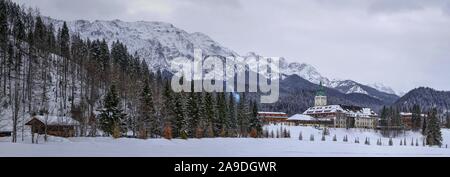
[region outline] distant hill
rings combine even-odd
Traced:
[[[416,104],[420,105],[423,110],[427,110],[433,107],[437,108],[441,111],[446,111],[450,110],[450,91],[438,91],[434,89],[426,87],[419,87],[421,88],[417,88],[410,91],[402,97],[395,102],[394,105],[395,106],[403,108],[410,108],[415,104]]]
[[[262,109],[267,110],[272,110],[283,111],[289,114],[301,113],[310,107],[314,105],[314,100],[315,92],[319,89],[319,85],[313,83],[299,76],[295,75],[291,75],[286,78],[280,82],[280,97],[278,103],[262,105]],[[332,88],[325,88],[326,93],[328,98],[328,104],[339,104],[361,106],[365,107],[369,107],[375,110],[379,110],[385,103],[381,100],[365,94],[358,93],[354,93],[346,94]]]

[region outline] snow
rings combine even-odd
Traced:
[[[401,96],[403,95],[400,93],[398,93],[392,89],[393,88],[387,86],[382,83],[374,83],[372,84],[367,85],[371,87],[372,87],[378,90],[379,91],[387,93],[396,95]]]
[[[251,138],[211,138],[183,140],[179,139],[168,140],[162,139],[150,139],[146,140],[126,138],[115,139],[107,137],[98,137],[94,138],[86,137],[66,138],[49,137],[49,142],[43,143],[42,136],[40,138],[40,144],[31,144],[29,138],[25,141],[14,144],[9,142],[9,138],[0,138],[0,156],[37,156],[41,157],[50,156],[61,156],[65,157],[76,156],[97,156],[95,157],[115,156],[128,157],[133,156],[140,157],[144,156],[157,157],[254,157],[258,156],[269,157],[295,157],[299,156],[318,157],[347,157],[351,156],[362,157],[393,156],[403,156],[407,157],[416,156],[439,156],[450,157],[450,149],[434,147],[422,147],[420,133],[408,132],[404,135],[393,139],[395,146],[387,146],[388,138],[382,138],[383,146],[377,146],[376,141],[381,135],[373,130],[363,129],[330,129],[330,135],[326,136],[326,141],[320,141],[322,130],[311,127],[278,125],[271,125],[264,128],[277,131],[281,127],[285,127],[290,130],[292,138],[261,138],[257,139]],[[354,137],[359,137],[363,143],[365,137],[369,137],[372,145],[354,144]],[[450,143],[450,130],[442,129],[444,144]],[[411,138],[419,140],[420,147],[410,145]],[[399,141],[405,137],[407,140],[407,146],[399,146]],[[349,142],[341,142],[344,135],[348,135]],[[298,136],[301,131],[304,138],[303,141],[298,140]],[[309,137],[312,133],[315,137],[316,141],[309,141]],[[337,137],[338,142],[330,141],[335,134]]]
[[[365,94],[368,95],[368,92],[364,90],[364,89],[357,85],[355,85],[351,87],[346,93],[346,94],[355,93]]]
[[[285,114],[287,113],[281,112],[258,112],[258,114]]]
[[[75,120],[70,117],[58,116],[43,116],[40,115],[32,117],[35,118],[42,122],[47,124],[48,125],[79,125],[79,122]]]
[[[296,114],[288,118],[288,120],[299,120],[308,121],[312,121],[316,120],[316,119],[308,115],[300,114]]]

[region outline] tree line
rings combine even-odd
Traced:
[[[381,129],[381,133],[385,136],[396,136],[402,132],[407,126],[411,126],[410,127],[412,131],[420,131],[422,135],[426,138],[426,145],[436,145],[441,146],[442,142],[441,125],[445,125],[443,121],[439,120],[439,116],[437,108],[432,108],[431,110],[422,112],[421,106],[416,104],[411,107],[407,111],[411,112],[411,118],[410,125],[404,125],[406,121],[403,121],[400,114],[401,109],[394,107],[383,107],[381,111],[379,125]],[[448,121],[445,123],[448,124]]]

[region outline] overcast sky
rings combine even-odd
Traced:
[[[43,15],[66,20],[84,19],[89,20],[107,20],[118,19],[126,21],[166,21],[189,32],[203,32],[225,46],[243,55],[251,51],[266,56],[282,56],[291,61],[305,62],[314,66],[325,76],[331,78],[350,79],[366,84],[380,82],[393,88],[398,91],[406,91],[419,86],[427,86],[442,90],[450,90],[450,1],[446,0],[284,0],[72,0],[13,0],[22,4],[39,8]]]

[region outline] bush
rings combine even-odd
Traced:
[[[258,136],[258,133],[256,129],[254,128],[252,128],[250,133],[250,137],[255,138],[259,137]]]
[[[197,129],[196,127],[195,137],[198,138],[202,138],[203,136],[203,129],[199,127]]]
[[[182,139],[186,139],[184,140],[188,139],[188,136],[186,131],[181,131],[180,134],[180,138]]]
[[[163,132],[163,136],[164,138],[169,140],[172,139],[172,129],[170,125],[171,124],[167,124],[164,128]]]
[[[113,138],[120,138],[121,136],[121,131],[119,126],[114,126],[113,133],[112,134]]]

